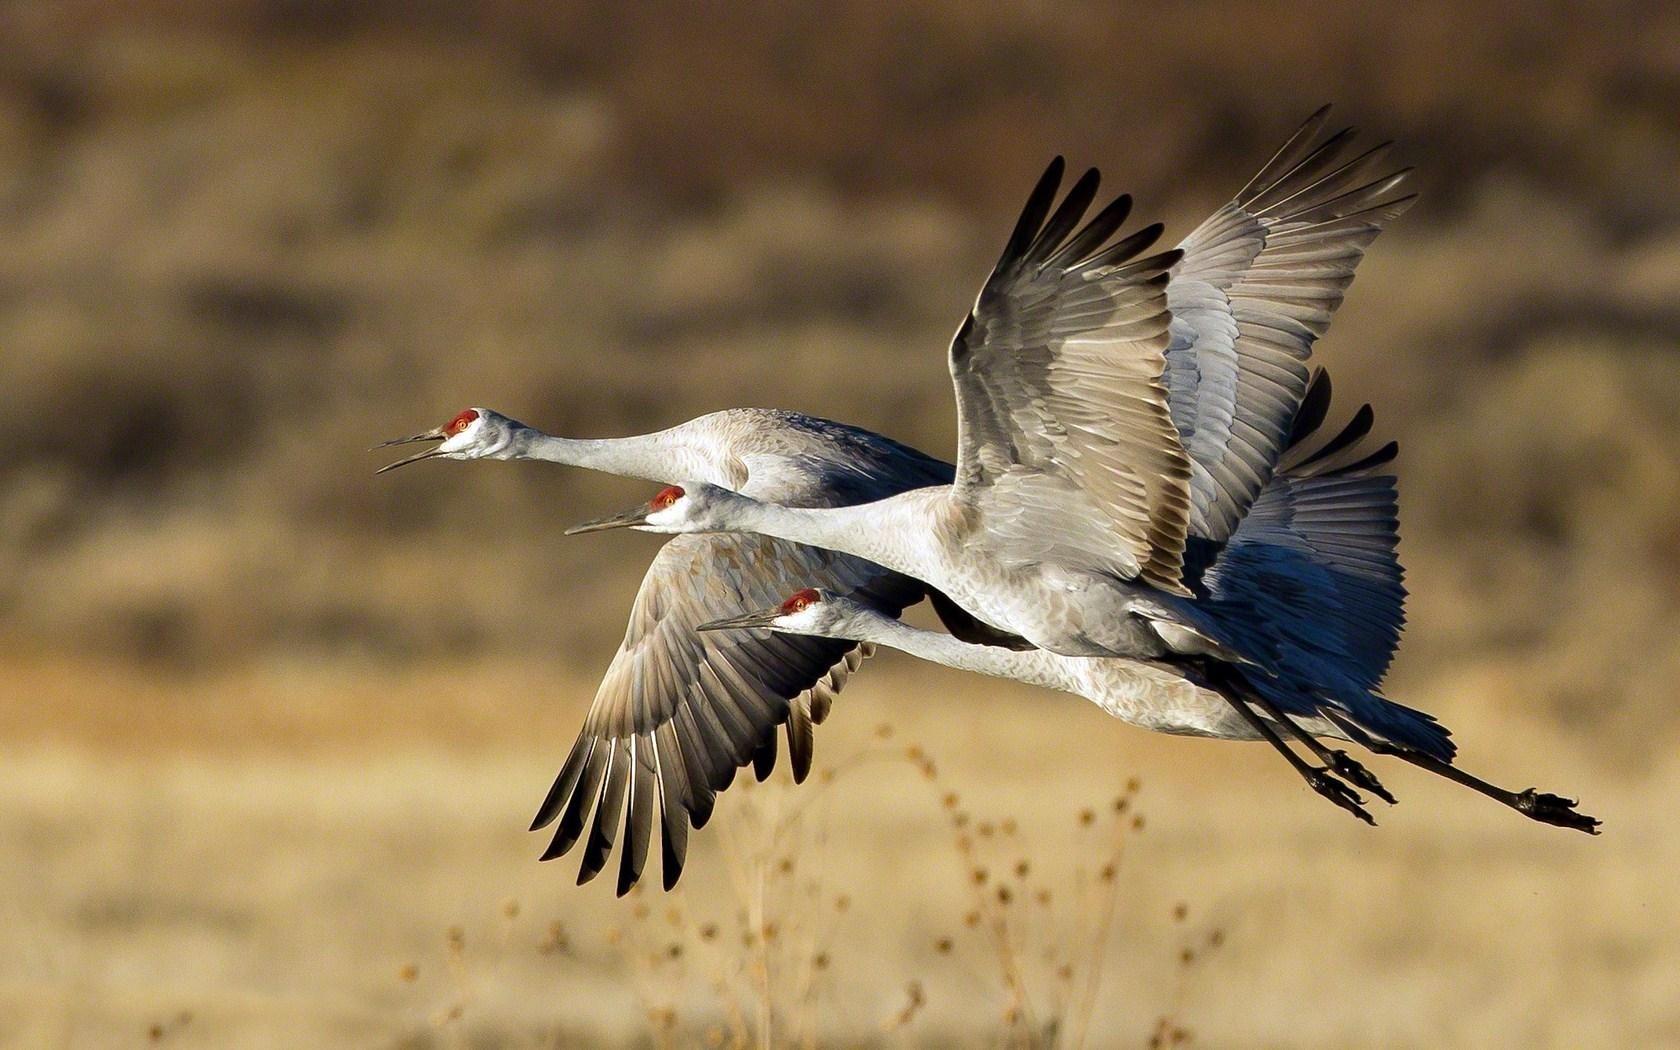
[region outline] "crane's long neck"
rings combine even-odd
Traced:
[[[747,531],[857,556],[949,591],[943,578],[944,564],[937,541],[933,505],[939,497],[937,489],[918,489],[873,502],[842,507],[794,508],[740,497],[732,509],[728,526],[731,531]]]
[[[714,479],[710,459],[691,447],[673,442],[665,432],[617,438],[587,439],[563,438],[527,428],[515,458],[539,460],[586,468],[616,475],[666,483],[691,478],[723,483]]]
[[[918,628],[884,616],[868,616],[848,625],[847,636],[900,650],[920,659],[954,668],[1069,692],[1079,692],[1078,684],[1067,671],[1066,661],[1072,659],[1037,649],[1021,651],[963,641],[945,633]]]

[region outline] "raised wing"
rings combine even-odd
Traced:
[[[1108,245],[1129,212],[1130,198],[1121,196],[1080,227],[1100,180],[1094,168],[1081,177],[1051,215],[1064,164],[1057,157],[1032,192],[1008,244],[951,347],[950,366],[956,391],[959,431],[956,496],[980,503],[984,490],[1033,492],[1032,506],[1011,499],[1011,514],[1041,514],[1046,524],[1077,517],[1102,530],[1100,546],[1122,573],[1181,594],[1180,567],[1189,516],[1189,464],[1167,406],[1163,354],[1168,344],[1167,271],[1178,259],[1177,251],[1137,258],[1162,232],[1158,224]]]
[[[1244,189],[1185,239],[1166,292],[1172,320],[1166,382],[1172,418],[1191,461],[1191,534],[1218,541],[1228,538],[1271,476],[1307,386],[1307,360],[1315,340],[1325,332],[1367,247],[1387,223],[1407,209],[1416,196],[1393,196],[1410,169],[1391,170],[1386,163],[1387,142],[1350,158],[1351,127],[1320,140],[1329,106],[1312,115]]]
[[[848,556],[750,534],[680,535],[666,544],[650,566],[634,603],[626,635],[603,680],[578,738],[533,823],[533,831],[560,820],[544,860],[569,852],[592,819],[578,882],[589,881],[604,868],[622,822],[625,837],[617,886],[621,896],[640,878],[656,821],[660,827],[664,886],[674,886],[684,861],[689,826],[702,827],[717,795],[749,761],[764,775],[775,760],[776,727],[786,722],[796,779],[810,769],[811,725],[822,720],[832,699],[864,655],[853,642],[748,631],[696,632],[699,624],[779,602],[792,590],[814,585],[853,594],[894,615],[923,596],[923,585]]]

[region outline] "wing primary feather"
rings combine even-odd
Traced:
[[[785,724],[791,772],[795,783],[803,783],[809,773],[813,758],[814,738],[813,719],[811,715],[812,695],[820,684],[812,690],[791,703],[789,717]]]
[[[1294,167],[1310,148],[1311,143],[1322,130],[1332,106],[1326,103],[1309,116],[1249,181],[1236,196],[1237,201],[1245,201],[1258,192],[1256,187],[1268,187],[1277,181],[1280,173],[1286,173]]]
[[[1325,168],[1334,163],[1342,145],[1351,139],[1357,132],[1350,127],[1342,129],[1321,142],[1303,159],[1283,174],[1273,183],[1246,199],[1239,198],[1245,207],[1254,212],[1268,211],[1276,203],[1268,198],[1275,194],[1286,196],[1290,185],[1297,181],[1315,179]]]
[[[686,776],[676,768],[682,761],[673,723],[666,722],[655,730],[652,751],[658,777],[659,801],[661,821],[661,863],[663,888],[669,891],[677,884],[685,861],[689,826],[689,813],[682,801]]]
[[[1399,449],[1398,442],[1391,440],[1367,456],[1350,463],[1332,466],[1325,463],[1319,463],[1320,469],[1314,472],[1318,476],[1332,475],[1339,476],[1357,475],[1387,464],[1395,459]]]
[[[1122,194],[1107,205],[1045,263],[1045,269],[1070,269],[1082,262],[1112,236],[1124,223],[1131,211],[1132,201],[1130,194]]]
[[[1277,221],[1281,223],[1307,223],[1329,222],[1346,217],[1346,209],[1356,202],[1360,203],[1379,197],[1393,189],[1408,177],[1416,169],[1407,167],[1334,197],[1308,205],[1295,212],[1279,216]]]
[[[567,853],[581,836],[592,805],[597,795],[608,761],[608,754],[613,746],[610,740],[597,738],[592,740],[592,744],[582,777],[573,792],[549,846],[539,859],[550,860]]]
[[[1026,256],[1044,222],[1060,184],[1065,166],[1064,158],[1058,154],[1049,164],[1033,189],[1001,256],[998,266],[1000,271]]]
[[[774,770],[778,751],[776,727],[771,726],[752,756],[752,762],[755,779],[759,782],[766,780]]]
[[[1368,435],[1374,423],[1374,413],[1369,404],[1364,404],[1356,413],[1346,426],[1323,446],[1300,462],[1299,467],[1304,468],[1323,461],[1358,442]]]
[[[653,828],[657,775],[652,763],[652,737],[645,734],[631,739],[629,805],[624,827],[625,842],[622,846],[616,896],[623,897],[639,880],[647,858]]]
[[[1390,140],[1380,143],[1277,199],[1269,202],[1262,211],[1266,213],[1282,214],[1284,207],[1294,201],[1327,187],[1333,187],[1339,182],[1350,182],[1363,169],[1375,166],[1375,162],[1391,152],[1395,144]],[[1290,173],[1295,177],[1299,173]]]
[[[529,830],[537,831],[557,819],[562,807],[570,796],[581,776],[595,742],[595,738],[584,732],[575,741],[572,749],[534,817]]]
[[[1095,198],[1100,182],[1100,171],[1093,167],[1086,170],[1070,189],[1053,214],[1038,233],[1023,262],[1028,265],[1047,263],[1065,238],[1072,234]]]
[[[1164,230],[1164,224],[1157,222],[1143,228],[1091,256],[1081,264],[1081,269],[1087,270],[1114,266],[1127,261],[1156,242]]]
[[[1332,389],[1328,372],[1321,367],[1315,367],[1310,377],[1307,390],[1296,413],[1285,447],[1294,447],[1319,429],[1326,418],[1331,400]]]
[[[596,807],[596,815],[583,852],[578,878],[578,885],[586,884],[600,873],[612,849],[623,812],[629,777],[629,768],[633,763],[628,756],[629,740],[614,741],[606,775]]]

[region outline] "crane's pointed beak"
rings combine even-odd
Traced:
[[[612,515],[584,522],[566,529],[563,533],[567,536],[621,528],[628,528],[646,524],[650,509],[645,503],[631,509]]]
[[[780,609],[777,607],[732,617],[720,619],[699,625],[695,630],[702,631],[710,631],[761,628],[773,628],[775,619],[780,615]]]
[[[401,438],[385,441],[370,447],[368,451],[375,451],[382,448],[425,441],[443,441],[445,436],[441,428],[434,428],[425,432]]]
[[[441,441],[446,438],[440,427],[432,430],[410,436],[386,441],[371,447],[368,451],[375,451],[382,448],[425,441]],[[375,471],[376,476],[397,467],[439,455],[439,449],[430,449],[423,452],[415,454],[382,467]]]

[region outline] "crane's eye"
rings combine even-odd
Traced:
[[[800,612],[819,601],[820,597],[814,589],[807,588],[791,596],[781,607],[781,613],[790,614]]]
[[[665,509],[670,507],[684,495],[684,490],[676,486],[670,486],[658,493],[650,503],[655,509]]]
[[[467,409],[460,413],[444,426],[445,434],[452,437],[461,433],[473,422],[479,418],[479,414],[475,410]]]

